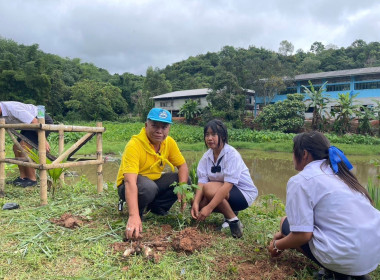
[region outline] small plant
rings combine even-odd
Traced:
[[[192,183],[196,185],[198,184],[197,170],[198,162],[193,162],[190,168],[189,173],[190,178]]]
[[[199,186],[195,184],[192,184],[190,185],[186,183],[181,183],[175,182],[169,186],[174,187],[173,193],[174,192],[175,194],[179,194],[182,196],[181,205],[181,210],[183,210],[184,205],[188,202],[192,200],[194,197],[194,193],[196,189],[199,189]]]
[[[54,168],[52,169],[48,169],[48,187],[52,189],[52,195],[54,198],[56,188],[60,186],[60,176],[65,170],[65,168]],[[28,149],[28,152],[30,157],[35,163],[39,163],[40,161],[39,157],[37,153],[31,149]],[[51,164],[53,162],[47,158],[46,157],[46,162],[47,164]]]

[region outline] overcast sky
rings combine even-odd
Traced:
[[[243,48],[253,46],[278,51],[281,40],[288,40],[298,49],[309,51],[312,42],[319,41],[326,45],[333,44],[339,47],[346,47],[359,38],[367,42],[380,41],[380,1],[376,0],[241,0],[65,0],[0,0],[0,36],[25,45],[38,44],[42,51],[70,58],[80,58],[82,62],[89,62],[107,70],[112,74],[126,72],[145,75],[146,69],[150,66],[161,68],[195,55],[220,51],[222,47],[227,45]]]

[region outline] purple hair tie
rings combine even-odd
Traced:
[[[351,164],[342,151],[338,148],[334,146],[330,146],[329,149],[329,157],[331,164],[333,170],[335,174],[338,173],[338,163],[343,162],[347,167],[350,171],[353,167],[352,164]]]

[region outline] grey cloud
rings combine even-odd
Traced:
[[[0,0],[0,36],[12,39],[19,43],[30,44],[37,43],[43,51],[71,58],[77,57],[86,62],[90,62],[113,73],[131,72],[137,74],[144,74],[148,66],[163,68],[167,65],[209,51],[218,51],[225,45],[245,48],[251,45],[277,51],[281,40],[287,40],[293,43],[296,49],[302,48],[307,52],[313,42],[318,41],[344,46],[350,45],[354,40],[360,38],[366,41],[380,41],[378,15],[380,11],[380,4],[376,1],[366,0],[362,1],[344,0],[333,1],[325,0],[313,1],[291,0],[287,1],[275,0],[260,1],[242,0],[205,1],[201,0],[182,0],[160,1],[150,0],[128,1],[106,0],[49,1],[43,0]],[[370,10],[369,15],[351,23],[349,17],[363,10]]]

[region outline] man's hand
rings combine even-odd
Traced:
[[[129,218],[126,227],[125,235],[127,238],[128,239],[137,239],[139,238],[141,233],[142,233],[142,224],[141,219],[139,215],[135,216],[129,216]]]
[[[50,152],[50,145],[48,141],[45,142],[46,146],[45,144],[46,150],[48,152]]]

